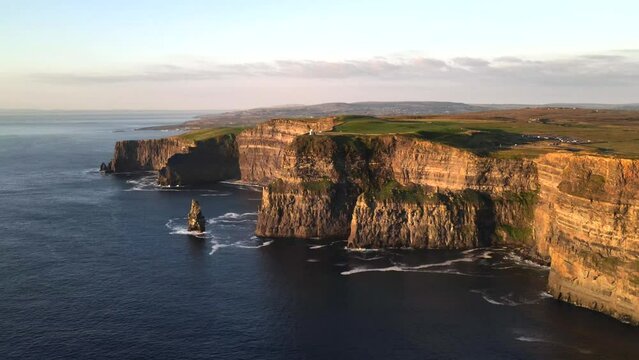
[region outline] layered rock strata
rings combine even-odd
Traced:
[[[201,143],[170,139],[117,143],[114,159],[106,168],[115,171],[159,170],[161,184],[181,185],[237,178],[264,186],[256,230],[258,236],[348,240],[348,246],[359,248],[407,247],[429,249],[462,249],[499,244],[519,249],[529,256],[550,263],[549,291],[558,299],[606,313],[631,323],[639,323],[639,161],[566,153],[552,153],[536,159],[498,159],[478,156],[470,152],[406,135],[365,136],[320,134],[336,125],[337,118],[315,120],[273,120],[243,132],[238,136]]]
[[[116,142],[114,152],[113,158],[107,166],[113,172],[117,173],[160,170],[165,165],[169,158],[176,154],[188,152],[190,147],[194,145],[193,141],[182,139],[178,137],[170,137],[168,138],[145,140],[128,140]]]
[[[120,141],[116,143],[113,158],[108,165],[101,166],[100,171],[107,173],[119,173],[149,171],[158,171],[158,184],[167,186],[200,185],[224,180],[240,178],[238,151],[235,134],[228,134],[197,141],[176,137],[151,140],[134,140]]]
[[[540,204],[535,209],[535,239],[541,252],[547,252],[551,259],[551,268],[549,276],[549,292],[558,299],[606,313],[628,322],[639,324],[639,161],[570,154],[549,154],[539,159]]]
[[[166,186],[199,185],[231,179],[240,179],[240,174],[237,143],[235,135],[229,134],[197,142],[184,153],[178,153],[168,158],[165,165],[159,170],[158,177],[158,184]]]
[[[241,179],[246,182],[265,185],[274,179],[280,178],[283,165],[287,158],[293,155],[288,152],[288,145],[292,143],[296,137],[310,132],[319,133],[331,130],[335,124],[336,118],[326,118],[314,120],[275,119],[258,125],[239,134],[237,139]]]

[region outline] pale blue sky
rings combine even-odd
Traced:
[[[87,1],[0,1],[0,108],[231,108],[293,103],[372,100],[444,100],[474,102],[537,102],[566,101],[637,102],[639,31],[637,24],[638,1],[320,1]]]

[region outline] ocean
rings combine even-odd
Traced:
[[[478,249],[470,251],[347,251],[344,242],[320,243],[311,241],[258,239],[253,235],[261,193],[254,188],[222,183],[208,188],[162,189],[153,184],[153,174],[103,175],[97,171],[99,164],[110,159],[115,140],[164,137],[174,132],[134,131],[138,127],[178,123],[198,114],[186,112],[67,112],[1,111],[0,116],[0,359],[526,359],[639,359],[639,330],[609,317],[554,300],[544,291],[549,269],[526,261],[504,249]],[[207,232],[200,237],[187,233],[185,223],[191,199],[198,199],[207,218]]]

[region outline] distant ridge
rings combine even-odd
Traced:
[[[275,106],[200,115],[191,120],[176,125],[147,127],[141,129],[193,129],[222,126],[252,125],[264,121],[276,118],[312,118],[345,115],[394,116],[407,116],[461,114],[471,112],[527,108],[573,108],[596,109],[625,110],[639,110],[639,103],[624,104],[570,103],[531,104],[469,104],[457,102],[425,101],[407,101],[385,102],[370,101],[349,103],[343,102],[337,102],[308,105],[299,105],[291,104]]]
[[[400,102],[359,102],[349,103],[339,102],[310,105],[290,105],[259,108],[198,116],[196,120],[189,121],[183,124],[190,127],[226,124],[248,124],[275,118],[308,118],[341,115],[360,115],[383,116],[408,115],[452,114],[486,110],[492,109],[489,107],[453,102],[419,101],[404,101]]]

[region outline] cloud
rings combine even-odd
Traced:
[[[484,58],[459,57],[451,59],[440,59],[416,56],[387,58],[379,57],[365,60],[328,61],[306,60],[282,60],[270,62],[226,63],[201,62],[196,64],[162,64],[150,65],[138,70],[128,70],[115,73],[47,73],[31,74],[32,78],[45,83],[88,84],[138,82],[162,82],[247,79],[258,78],[357,80],[365,79],[386,82],[406,82],[443,81],[460,85],[480,82],[485,84],[563,86],[636,86],[639,79],[639,50],[626,49],[611,53],[586,54],[569,57],[539,60],[508,56],[489,59]]]

